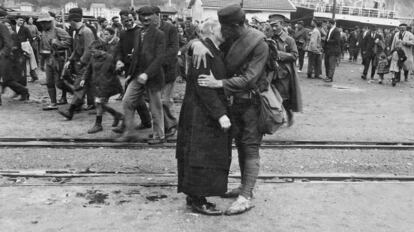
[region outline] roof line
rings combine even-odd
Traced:
[[[262,8],[264,9],[256,8],[245,8],[244,6],[243,10],[249,10],[260,11],[264,11],[281,12],[293,12],[296,10],[292,9],[293,10],[287,9],[276,9]],[[202,6],[203,8],[210,9],[218,9],[221,7],[209,6]]]

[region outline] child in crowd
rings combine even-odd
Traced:
[[[107,105],[109,98],[122,92],[122,86],[119,79],[117,77],[115,69],[115,62],[113,56],[107,52],[107,44],[99,40],[96,40],[90,45],[91,59],[88,65],[85,73],[79,85],[84,86],[86,81],[93,87],[96,94],[95,104],[97,113],[95,125],[87,131],[90,134],[96,133],[103,130],[102,123],[102,116],[104,112],[109,112],[114,118],[112,126],[116,127],[123,118],[123,115]]]
[[[380,84],[382,84],[384,79],[384,74],[390,73],[389,72],[389,67],[390,67],[387,55],[383,52],[379,57],[378,64],[377,74],[378,74],[380,78],[379,83]]]
[[[391,59],[390,70],[394,75],[392,79],[392,86],[395,86],[398,81],[399,83],[401,76],[401,71],[403,67],[404,63],[407,59],[407,57],[405,53],[402,49],[401,47],[398,47],[391,51]]]

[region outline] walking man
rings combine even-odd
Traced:
[[[154,12],[151,6],[146,6],[139,9],[138,14],[143,27],[137,32],[131,66],[127,80],[129,83],[123,99],[123,106],[125,118],[125,133],[117,140],[121,142],[136,141],[134,117],[137,105],[143,98],[145,93],[148,94],[150,109],[153,121],[153,137],[147,142],[150,144],[159,144],[164,143],[165,139],[163,112],[161,97],[161,91],[164,86],[164,74],[162,70],[162,64],[164,60],[165,46],[165,37],[163,32],[158,29],[154,23]]]
[[[370,30],[366,33],[362,40],[361,45],[361,49],[364,68],[363,73],[364,74],[360,77],[365,80],[367,79],[367,74],[371,63],[371,79],[374,79],[375,74],[378,63],[378,59],[377,55],[381,53],[380,51],[383,51],[383,47],[381,47],[381,46],[383,39],[382,35],[381,35],[376,31],[376,27],[372,26]]]
[[[405,81],[408,81],[408,76],[410,71],[414,70],[414,58],[413,54],[414,40],[414,35],[409,31],[407,31],[407,24],[401,24],[399,28],[400,30],[399,32],[395,34],[393,42],[391,47],[391,51],[398,47],[402,48],[402,49],[405,53],[408,59],[404,62],[404,66],[403,66]],[[398,78],[397,81],[399,81]]]

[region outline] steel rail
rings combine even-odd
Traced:
[[[147,149],[151,148],[166,149],[174,149],[176,140],[168,140],[167,143],[156,145],[148,145],[145,139],[141,139],[134,143],[124,143],[116,142],[112,139],[94,139],[72,138],[0,138],[0,148],[44,148],[67,149],[88,149],[97,148],[120,149]],[[271,140],[265,140],[260,148],[265,149],[315,149],[362,150],[414,150],[414,142],[392,142],[346,141],[299,141],[289,140],[285,141]]]

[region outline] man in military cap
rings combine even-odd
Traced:
[[[265,65],[267,61],[269,53],[269,48],[265,41],[265,36],[261,31],[245,26],[245,13],[241,8],[239,4],[235,4],[224,7],[218,11],[219,20],[222,27],[221,31],[226,41],[221,50],[225,53],[225,62],[229,79],[220,80],[216,80],[212,74],[208,75],[201,75],[198,84],[203,87],[214,88],[222,88],[234,99],[231,108],[231,117],[233,128],[233,133],[238,151],[241,174],[241,185],[225,194],[225,197],[234,197],[238,199],[226,210],[227,216],[242,213],[247,211],[253,207],[251,200],[260,166],[259,148],[263,137],[257,126],[259,118],[259,103],[257,99],[250,91],[259,87],[267,86],[267,78],[265,72]],[[194,51],[194,60],[198,61],[206,55],[206,47],[199,42],[193,43]]]
[[[89,61],[90,57],[89,47],[95,39],[95,37],[91,29],[85,25],[82,21],[83,17],[83,12],[81,8],[71,8],[69,12],[68,20],[73,30],[72,39],[72,53],[69,58],[69,61],[66,62],[64,68],[67,69],[71,66],[71,71],[77,78],[76,82],[80,82],[80,79],[84,72],[85,68]],[[94,108],[95,97],[93,92],[93,88],[89,85],[85,85],[84,87],[75,86],[77,92],[73,98],[68,109],[61,108],[58,112],[63,116],[69,120],[71,120],[76,109],[82,106],[84,101],[85,95],[87,95],[87,106],[86,110],[90,110]]]
[[[139,18],[143,26],[137,33],[135,43],[129,74],[126,81],[129,82],[123,101],[123,106],[125,118],[125,124],[126,128],[124,134],[117,141],[136,141],[135,130],[134,116],[137,105],[142,99],[145,93],[148,94],[150,109],[153,121],[153,133],[152,138],[147,142],[150,144],[157,144],[164,143],[165,139],[163,109],[161,99],[161,91],[164,86],[164,73],[162,70],[162,65],[164,61],[165,45],[165,35],[154,23],[154,13],[153,8],[149,6],[145,6],[138,10]]]
[[[272,19],[269,22],[274,32],[273,39],[276,43],[278,51],[278,58],[279,68],[277,80],[274,82],[275,86],[278,90],[284,100],[283,104],[286,110],[288,118],[288,125],[292,126],[294,122],[293,115],[294,112],[301,112],[302,108],[301,95],[299,85],[298,77],[296,72],[295,65],[298,55],[298,50],[296,45],[296,41],[291,37],[288,34],[283,28],[283,22],[285,21],[285,17],[282,15],[273,15]]]
[[[63,29],[55,27],[54,18],[50,16],[46,17],[40,17],[37,21],[41,26],[42,31],[41,32],[39,53],[45,63],[46,81],[48,92],[50,99],[50,105],[44,107],[43,110],[56,110],[58,105],[56,93],[56,86],[62,89],[62,97],[58,104],[67,104],[66,95],[66,89],[63,83],[60,78],[66,58],[67,49],[71,46],[71,38],[69,34]]]

